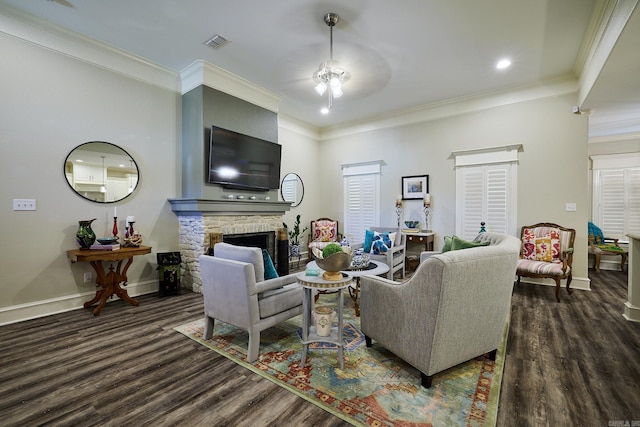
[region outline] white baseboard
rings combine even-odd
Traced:
[[[90,291],[61,297],[38,301],[30,303],[0,308],[0,325],[4,325],[46,316],[54,314],[83,308],[84,303],[89,300],[95,295],[95,291]],[[128,294],[133,297],[135,296],[158,292],[159,285],[157,280],[153,281],[149,281],[129,284],[126,287]],[[110,299],[107,304],[114,300]]]
[[[630,303],[627,301],[625,304],[623,316],[626,320],[634,322],[640,322],[640,307],[635,307]]]
[[[572,289],[590,291],[590,278],[573,277],[570,287]],[[539,285],[553,286],[554,287],[556,286],[555,282],[551,279],[539,279],[535,278],[521,277],[520,283],[527,283]],[[561,283],[563,288],[566,288],[566,280],[562,280]]]

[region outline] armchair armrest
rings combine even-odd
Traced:
[[[277,289],[286,285],[298,282],[297,281],[297,273],[280,277],[266,280],[262,282],[256,283],[255,290],[256,288],[256,293],[262,293],[270,290]]]
[[[439,251],[424,251],[420,253],[420,263],[421,263],[425,260],[435,255],[441,254],[443,252]]]

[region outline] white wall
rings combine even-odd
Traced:
[[[145,245],[153,246],[153,254],[136,258],[128,273],[131,294],[157,289],[156,252],[177,250],[178,242],[177,218],[171,210],[166,198],[175,197],[179,187],[178,138],[180,123],[179,94],[135,80],[0,32],[0,49],[3,59],[0,68],[1,101],[0,106],[0,142],[3,154],[0,158],[0,193],[2,197],[0,212],[3,245],[0,251],[0,322],[76,307],[96,291],[93,283],[83,283],[83,273],[93,271],[87,263],[71,264],[65,255],[67,250],[77,248],[75,236],[79,220],[97,218],[92,227],[98,236],[110,234],[114,204],[98,204],[87,201],[71,191],[63,174],[64,159],[74,147],[88,141],[99,140],[114,143],[130,153],[140,168],[139,188],[129,197],[117,204],[121,225],[127,215],[136,215],[136,229],[142,233]],[[13,198],[37,199],[37,212],[21,212],[12,210]]]
[[[574,260],[574,288],[588,288],[587,267],[586,232],[589,213],[588,192],[587,118],[571,114],[571,106],[576,104],[575,95],[571,94],[491,108],[447,118],[336,137],[322,141],[320,159],[323,166],[322,176],[325,190],[321,197],[322,213],[343,220],[341,204],[332,202],[342,198],[341,163],[384,160],[381,193],[381,225],[395,225],[397,220],[394,206],[395,196],[401,192],[401,176],[428,174],[433,204],[432,227],[436,234],[436,248],[441,247],[443,236],[455,233],[455,171],[451,152],[456,151],[519,144],[524,146],[523,152],[519,153],[518,178],[518,228],[540,222],[554,222],[577,230]],[[420,201],[412,201],[406,205],[411,219],[422,219]],[[566,202],[577,203],[577,212],[565,212]]]

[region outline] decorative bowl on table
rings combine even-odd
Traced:
[[[118,238],[116,237],[102,237],[104,238],[99,238],[97,239],[100,244],[104,245],[108,245],[117,243]]]
[[[410,229],[413,229],[418,227],[419,223],[419,221],[404,221],[405,226]]]
[[[335,253],[325,258],[322,257],[322,252],[315,250],[313,252],[316,257],[316,263],[324,272],[322,277],[326,280],[341,280],[343,276],[341,271],[349,269],[352,259],[352,254],[350,251],[346,252]]]

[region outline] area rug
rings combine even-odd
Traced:
[[[262,332],[259,359],[253,363],[246,363],[248,333],[216,320],[213,339],[203,340],[204,323],[202,319],[174,328],[179,332],[348,422],[354,425],[381,426],[495,426],[500,386],[502,377],[507,327],[495,361],[484,355],[435,375],[431,389],[422,388],[419,371],[376,344],[367,349],[351,299],[346,299],[344,322],[344,369],[339,369],[336,346],[323,343],[310,346],[305,367],[300,367],[300,354],[302,347],[300,340],[302,317],[298,316]]]

